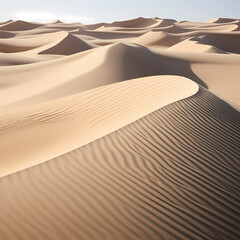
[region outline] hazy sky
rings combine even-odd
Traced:
[[[240,0],[83,0],[18,0],[7,0],[1,2],[0,15],[0,21],[4,21],[10,19],[20,19],[30,21],[48,22],[57,19],[67,22],[76,22],[91,23],[104,21],[108,22],[133,18],[141,16],[144,17],[150,17],[171,18],[179,20],[206,21],[218,17],[240,18]]]

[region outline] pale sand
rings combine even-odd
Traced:
[[[86,25],[78,23],[66,24],[58,20],[45,24],[9,20],[0,24],[0,192],[0,240],[22,239],[26,240],[39,239],[162,239],[217,240],[240,239],[240,155],[239,151],[240,143],[240,86],[240,20],[219,18],[204,23],[155,18],[137,18],[132,20]]]
[[[164,106],[197,93],[199,86],[192,81],[182,77],[174,76],[155,76],[132,80],[126,82],[109,85],[64,98],[34,106],[6,112],[2,112],[0,119],[0,137],[5,140],[0,146],[1,163],[0,176],[6,175],[40,163],[84,145],[112,132]],[[25,146],[29,146],[27,152]],[[16,150],[11,151],[12,147]]]
[[[239,159],[239,114],[226,104],[205,90],[201,90],[197,95],[169,105],[123,128],[71,152],[49,161],[2,178],[0,184],[2,195],[0,201],[1,239],[238,239],[240,235],[239,224],[239,214],[240,210],[239,199],[240,168]]]

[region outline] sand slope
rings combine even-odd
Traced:
[[[162,31],[157,32],[151,31],[133,40],[132,42],[147,47],[169,47],[174,45],[186,38],[180,36],[172,35],[166,32],[160,32]]]
[[[80,53],[67,58],[63,58],[47,62],[43,62],[33,65],[15,66],[0,68],[0,73],[2,76],[1,83],[4,88],[0,91],[1,95],[0,97],[2,108],[18,105],[28,105],[66,96],[108,84],[134,78],[162,74],[166,74],[181,75],[192,78],[193,74],[190,69],[189,65],[182,61],[175,59],[171,59],[177,67],[172,69],[169,65],[169,58],[164,56],[158,55],[141,46],[135,45],[129,45],[121,43],[117,43],[109,46],[103,47],[87,53]],[[27,88],[32,90],[28,92],[22,90]],[[18,93],[14,99],[11,96],[17,92]]]
[[[41,25],[42,27],[42,24],[32,23],[26,22],[24,21],[19,20],[15,21],[11,21],[4,24],[0,26],[1,31],[2,30],[11,31],[24,31],[29,30],[40,27]]]
[[[38,53],[42,54],[52,54],[69,55],[77,53],[91,49],[91,46],[87,43],[79,38],[69,33],[65,32],[64,32],[59,40],[55,40],[51,45],[48,45],[44,47],[47,50],[43,50]]]
[[[140,17],[128,20],[94,24],[66,23],[57,20],[44,24],[13,20],[0,23],[0,233],[0,240],[64,239],[143,240],[240,240],[240,173],[240,113],[240,80],[240,19],[218,18],[206,22],[178,21],[170,19]]]
[[[54,54],[69,55],[83,51],[92,48],[88,44],[79,38],[65,31],[60,31],[62,32],[44,33],[46,34],[27,36],[29,37],[19,37],[8,39],[0,39],[0,51],[4,53],[8,53],[21,52],[36,49],[35,52],[41,54]],[[5,31],[1,33],[6,33]]]
[[[17,238],[28,239],[158,239],[234,239],[240,238],[239,223],[240,208],[239,203],[239,184],[240,180],[239,169],[239,114],[225,103],[205,90],[201,89],[198,94],[167,106],[115,132],[76,150],[45,163],[2,178],[0,184],[2,195],[0,202],[1,235],[2,239],[13,239]]]
[[[186,78],[170,76],[159,76],[133,80],[125,82],[106,86],[55,101],[31,107],[25,108],[19,111],[14,111],[2,113],[0,117],[0,137],[5,141],[0,147],[0,154],[2,158],[0,161],[1,166],[0,175],[3,176],[47,160],[54,157],[97,139],[118,129],[166,105],[192,95],[198,91],[198,85]],[[23,149],[26,144],[29,148],[28,153]],[[9,150],[14,147],[15,151]]]

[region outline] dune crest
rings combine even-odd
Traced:
[[[0,30],[13,31],[23,31],[30,30],[43,26],[43,24],[31,23],[20,20],[16,20],[18,21],[11,21],[4,24],[0,26]]]
[[[0,155],[8,161],[1,161],[1,175],[9,174],[50,159],[97,139],[130,123],[166,105],[192,95],[198,91],[198,85],[191,81],[185,78],[175,76],[158,76],[132,80],[127,82],[110,85],[65,98],[45,104],[24,108],[20,111],[14,111],[3,113],[0,118],[0,126],[1,138],[5,138],[5,143],[0,148]],[[22,143],[29,145],[30,148],[27,154],[23,149]],[[45,143],[46,138],[51,138],[51,144]],[[8,150],[14,146],[16,151],[12,152]],[[20,141],[24,136],[25,142]],[[37,149],[41,149],[39,153]],[[66,138],[68,140],[66,145]]]
[[[111,26],[126,27],[128,28],[133,27],[148,27],[153,25],[154,24],[158,23],[158,20],[156,19],[149,19],[141,17],[135,19],[124,21],[117,21],[112,23]]]
[[[147,47],[166,47],[166,48],[174,45],[180,42],[184,39],[184,37],[178,36],[165,32],[159,32],[151,31],[131,41],[134,43]]]
[[[214,18],[216,19],[209,20],[208,23],[226,23],[239,22],[239,20],[238,19],[226,18]]]
[[[71,55],[80,52],[85,51],[91,49],[91,46],[84,41],[71,34],[66,32],[67,33],[64,33],[60,40],[58,40],[55,42],[51,43],[52,46],[45,46],[46,50],[39,52],[39,54],[54,54],[67,55]]]

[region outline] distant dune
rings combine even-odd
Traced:
[[[67,24],[57,20],[44,24],[10,20],[0,23],[0,207],[0,240],[22,239],[27,240],[85,239],[170,240],[235,240],[240,239],[240,87],[240,19],[217,18],[204,23],[168,19],[139,17],[131,20],[91,24],[72,23]]]
[[[7,22],[6,23],[1,25],[0,28],[1,30],[12,31],[22,31],[29,30],[37,28],[44,25],[41,24],[31,23],[19,20],[15,21],[11,21]]]

